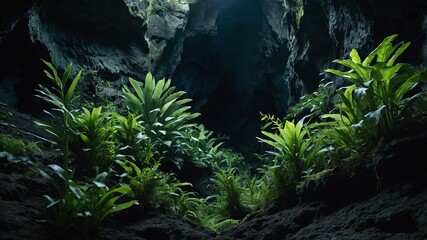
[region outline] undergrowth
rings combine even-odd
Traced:
[[[394,35],[387,38],[363,60],[355,49],[350,52],[350,59],[333,61],[349,69],[345,71],[330,69],[325,71],[348,80],[349,85],[336,90],[331,87],[333,83],[320,84],[318,92],[304,96],[284,120],[265,113],[261,118],[264,123],[259,141],[264,144],[266,151],[258,155],[259,163],[256,169],[247,165],[242,155],[222,147],[222,142],[203,126],[193,121],[201,114],[190,112],[189,99],[183,98],[184,92],[175,90],[170,80],[156,80],[149,72],[143,82],[131,78],[120,94],[122,101],[118,106],[97,106],[89,102],[82,103],[81,95],[76,94],[81,70],[71,79],[72,65],[68,66],[61,77],[51,63],[44,61],[48,69],[44,72],[54,83],[52,90],[40,85],[37,96],[52,105],[52,109],[47,111],[51,121],[36,121],[37,125],[51,135],[51,139],[62,156],[60,161],[49,164],[50,172],[38,170],[42,176],[51,182],[56,190],[54,195],[45,197],[47,201],[46,220],[56,236],[72,235],[76,238],[87,238],[96,234],[104,219],[115,213],[131,208],[136,210],[141,217],[149,211],[167,208],[219,232],[240,222],[251,213],[265,209],[273,199],[302,190],[307,182],[321,179],[335,168],[355,163],[368,152],[373,150],[384,135],[412,121],[426,121],[427,99],[425,91],[416,91],[418,85],[426,82],[426,70],[416,68],[408,64],[396,63],[396,59],[410,44],[403,42],[393,45]],[[17,155],[40,150],[36,145],[26,144],[1,135],[2,151]],[[203,180],[205,192],[197,192],[193,182],[182,181],[181,169],[189,166],[194,170],[206,172],[209,176]]]

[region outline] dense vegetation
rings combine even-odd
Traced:
[[[394,35],[387,38],[363,60],[356,50],[351,50],[350,59],[334,61],[349,70],[329,69],[325,71],[346,79],[351,84],[339,87],[334,83],[320,83],[319,92],[305,95],[283,120],[267,114],[261,116],[264,123],[259,141],[265,145],[265,153],[257,155],[260,163],[256,166],[248,166],[241,155],[223,147],[221,142],[200,124],[193,122],[200,114],[190,112],[189,99],[183,98],[184,92],[175,90],[170,80],[156,80],[149,72],[143,82],[130,78],[128,87],[124,85],[121,93],[122,101],[117,105],[88,102],[78,88],[82,71],[78,71],[72,79],[72,65],[69,65],[61,76],[51,63],[44,61],[48,69],[44,72],[52,81],[55,86],[51,89],[40,85],[38,96],[54,107],[46,113],[50,116],[48,121],[36,121],[36,125],[50,134],[52,143],[62,156],[49,165],[49,171],[38,170],[40,175],[50,181],[56,190],[55,194],[45,197],[47,201],[46,217],[48,224],[57,236],[72,235],[81,239],[95,234],[102,221],[110,215],[119,212],[126,214],[127,209],[135,209],[141,217],[148,211],[160,208],[170,209],[216,231],[221,231],[245,218],[248,214],[264,209],[276,198],[301,189],[307,181],[320,179],[335,168],[355,163],[362,157],[372,153],[384,137],[396,130],[427,121],[427,93],[419,86],[427,81],[425,69],[418,69],[408,64],[395,62],[410,44],[403,42],[393,45]],[[33,145],[26,145],[1,136],[0,141],[6,142],[4,152],[14,155],[19,155],[18,149],[39,150]],[[182,181],[181,169],[188,166],[208,174],[194,182]]]

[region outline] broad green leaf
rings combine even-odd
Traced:
[[[410,42],[404,43],[402,41],[402,44],[390,59],[388,60],[387,65],[388,66],[393,66],[394,64],[394,63],[399,56],[410,46]]]
[[[131,78],[129,78],[129,81],[131,85],[135,91],[138,97],[137,99],[139,99],[138,102],[142,102],[140,103],[145,104],[144,99],[144,94],[141,87],[141,83]],[[126,92],[132,93],[130,91],[126,86],[125,88]]]
[[[376,56],[378,55],[378,52],[382,51],[381,49],[383,48],[397,37],[397,34],[388,37],[384,39],[382,43],[368,55],[365,59],[362,64],[364,66],[369,66],[375,57]]]
[[[161,95],[164,91],[165,81],[163,78],[162,80],[158,81],[157,85],[155,87],[154,92],[152,98],[158,100],[159,100]]]
[[[336,59],[338,60],[334,60],[334,62],[348,67],[352,69],[360,76],[361,80],[365,81],[369,81],[370,79],[369,80],[370,69],[365,67],[362,65],[354,62],[350,60],[342,60]],[[358,79],[357,79],[355,83],[362,85]],[[351,80],[350,78],[349,80]]]
[[[58,165],[54,164],[49,164],[51,165],[48,165],[60,178],[67,182],[69,180],[68,175],[64,169]]]
[[[356,49],[352,49],[351,53],[350,51],[350,56],[353,62],[356,63],[360,64],[361,62],[360,56],[359,55]]]
[[[381,67],[378,69],[381,74],[383,79],[389,81],[400,69],[403,65],[401,64],[397,64],[395,65],[390,67],[386,66]]]
[[[109,212],[111,213],[118,212],[126,209],[134,205],[138,205],[138,201],[134,200],[133,200],[123,203],[115,205],[113,209]]]
[[[156,104],[153,106],[152,105],[153,98],[153,94],[156,84],[155,80],[151,73],[149,72],[146,76],[144,86],[144,102],[147,107],[146,112],[148,108],[149,109],[150,109],[154,107],[157,107]]]
[[[394,102],[399,102],[401,99],[407,92],[415,87],[419,81],[422,73],[418,72],[419,73],[415,74],[404,82],[397,90],[395,93],[394,98]]]

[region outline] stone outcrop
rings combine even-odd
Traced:
[[[247,153],[256,151],[257,143],[255,137],[259,132],[259,112],[272,113],[283,116],[290,105],[296,102],[303,93],[314,91],[321,80],[330,77],[323,75],[323,70],[331,65],[331,60],[344,57],[353,48],[357,48],[361,54],[366,54],[386,36],[399,33],[399,40],[412,41],[410,49],[401,59],[416,65],[425,63],[427,59],[427,24],[426,3],[420,0],[400,1],[372,0],[368,1],[352,0],[261,0],[200,0],[196,1],[120,0],[105,1],[99,0],[39,0],[29,1],[13,1],[1,8],[2,18],[0,25],[0,52],[2,56],[2,64],[0,85],[1,101],[19,107],[22,111],[31,112],[39,106],[32,96],[38,83],[46,84],[42,72],[44,68],[39,58],[50,60],[59,68],[63,68],[72,61],[76,69],[83,67],[100,79],[119,82],[118,87],[131,76],[141,80],[148,70],[158,77],[172,78],[175,85],[188,92],[188,97],[193,98],[193,109],[202,113],[201,122],[211,129],[231,137],[231,145]]]

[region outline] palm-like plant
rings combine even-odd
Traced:
[[[115,138],[118,143],[120,147],[119,152],[124,155],[131,156],[139,160],[145,160],[147,157],[145,153],[144,148],[142,141],[148,138],[143,132],[142,122],[139,120],[140,116],[136,116],[132,113],[128,113],[126,117],[118,114],[114,117],[115,121],[114,127],[116,128]]]
[[[186,126],[185,124],[190,120],[195,118],[201,114],[195,113],[189,113],[190,106],[186,106],[184,105],[192,100],[190,99],[180,99],[180,97],[186,93],[182,91],[174,92],[175,88],[171,86],[171,81],[162,79],[157,82],[149,72],[146,76],[144,84],[131,78],[128,80],[136,94],[136,96],[126,85],[123,89],[123,96],[124,94],[126,104],[131,111],[141,115],[141,121],[143,122],[147,136],[153,139],[159,139],[168,141],[172,140],[170,136],[173,132]]]
[[[110,114],[106,112],[102,112],[102,107],[93,108],[91,111],[84,107],[83,108],[83,113],[76,117],[76,129],[77,129],[79,138],[78,145],[74,152],[77,156],[76,159],[79,170],[86,170],[91,169],[105,171],[113,163],[113,159],[116,154],[116,147],[113,139],[115,130],[112,126],[112,121],[110,118]]]
[[[279,161],[275,163],[285,168],[290,179],[296,182],[300,180],[306,170],[310,170],[315,164],[315,151],[311,151],[312,145],[308,136],[309,132],[303,125],[303,121],[299,121],[296,125],[294,122],[286,121],[285,123],[276,125],[278,133],[272,133],[265,131],[261,132],[269,139],[257,138],[261,141],[273,147],[279,151],[272,153],[277,156]]]
[[[175,87],[171,87],[171,81],[162,79],[157,82],[152,75],[148,73],[143,84],[131,78],[129,80],[133,90],[132,92],[126,85],[123,89],[123,93],[125,100],[127,106],[131,112],[139,115],[142,122],[144,134],[155,144],[160,148],[167,145],[167,149],[160,149],[160,151],[166,151],[171,148],[176,136],[176,132],[192,125],[187,122],[201,115],[198,113],[189,113],[190,106],[184,105],[192,100],[188,99],[179,99],[186,93],[182,91],[175,92]]]

